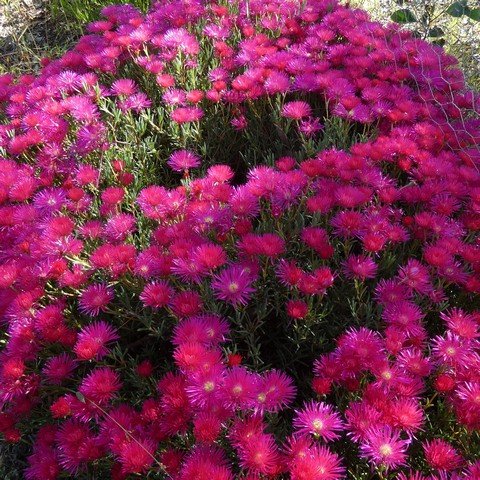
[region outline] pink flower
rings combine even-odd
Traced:
[[[294,319],[302,319],[307,315],[308,311],[308,305],[304,301],[300,300],[289,300],[286,305],[286,309],[288,316]]]
[[[463,415],[462,419],[464,423],[472,428],[479,428],[480,424],[480,412],[479,408],[480,400],[480,381],[475,381],[463,382],[458,388],[456,392],[457,400],[455,404],[457,411],[457,415],[460,411]],[[475,368],[474,366],[469,368]]]
[[[213,314],[206,314],[188,318],[183,320],[175,327],[172,341],[175,345],[179,345],[190,342],[199,343],[207,345],[216,345],[223,341],[229,332],[229,327],[227,322],[220,316]]]
[[[312,118],[307,118],[300,121],[299,126],[299,131],[307,137],[311,137],[324,128],[319,119],[315,117],[310,117]]]
[[[475,319],[473,315],[466,313],[460,309],[453,308],[450,311],[441,313],[440,316],[450,330],[459,336],[468,340],[472,340],[480,336],[480,326]]]
[[[355,442],[359,442],[365,439],[369,431],[376,426],[381,425],[382,413],[364,400],[360,402],[351,402],[345,412],[347,433]]]
[[[264,255],[268,257],[277,257],[285,252],[285,241],[279,235],[272,233],[258,234],[248,233],[242,237],[238,245],[239,249],[248,255]]]
[[[94,461],[101,457],[103,452],[101,447],[95,438],[94,434],[86,424],[73,419],[69,419],[62,424],[55,436],[56,442],[58,445],[58,459],[61,466],[71,474],[76,475],[80,469],[84,468],[87,462]]]
[[[262,433],[249,438],[247,437],[244,442],[239,445],[237,450],[241,466],[253,473],[267,475],[272,474],[277,470],[280,457],[273,435]]]
[[[410,259],[405,266],[401,267],[399,271],[399,278],[410,287],[414,290],[420,293],[427,294],[432,290],[432,286],[429,273],[427,267],[417,260],[415,259]]]
[[[179,475],[177,476],[178,480],[203,479],[233,480],[233,475],[228,466],[228,463],[224,451],[217,447],[213,446],[198,446],[190,452],[182,465]]]
[[[104,311],[108,304],[113,300],[114,296],[113,289],[104,284],[92,284],[85,289],[81,294],[79,298],[79,307],[82,312],[92,316],[97,316],[102,311]]]
[[[193,433],[197,442],[205,444],[213,444],[220,434],[222,429],[222,424],[220,418],[214,414],[208,412],[202,412],[196,416],[193,422]]]
[[[184,105],[186,101],[186,95],[184,91],[179,89],[168,89],[163,93],[162,98],[165,103],[169,105]]]
[[[282,108],[282,116],[290,119],[299,120],[305,117],[309,117],[312,113],[312,109],[308,103],[303,101],[292,101],[284,104]]]
[[[364,255],[350,255],[347,259],[343,264],[344,270],[347,276],[353,278],[357,278],[363,281],[369,278],[374,278],[377,272],[378,266],[371,258]]]
[[[211,284],[213,290],[216,297],[233,305],[246,305],[255,289],[252,285],[253,279],[250,273],[241,265],[231,265],[215,276]]]
[[[176,293],[173,297],[170,302],[170,306],[173,312],[177,317],[181,318],[188,317],[199,314],[203,307],[201,295],[195,291],[186,290],[182,292]]]
[[[110,240],[119,242],[125,240],[129,234],[131,234],[135,229],[136,221],[134,216],[129,214],[124,214],[122,213],[117,215],[110,217],[105,226],[104,231],[106,237]]]
[[[424,422],[424,412],[418,401],[410,398],[403,398],[390,402],[390,406],[389,417],[391,417],[393,421],[393,426],[410,433],[415,432],[421,428]]]
[[[178,107],[172,111],[171,116],[172,120],[177,123],[180,124],[192,122],[200,120],[204,115],[204,113],[202,109],[198,107]]]
[[[237,366],[226,372],[221,388],[220,397],[224,406],[235,408],[247,408],[251,403],[253,401],[256,387],[256,377],[245,368],[240,366]]]
[[[265,91],[270,94],[280,93],[284,93],[288,91],[290,87],[290,80],[289,76],[282,72],[274,71],[269,74],[269,75],[264,84]]]
[[[346,477],[344,476],[345,469],[341,465],[340,458],[337,454],[333,453],[326,447],[322,445],[303,445],[294,444],[291,448],[288,456],[292,457],[288,464],[289,469],[292,480],[338,480]]]
[[[200,265],[200,267],[206,271],[211,271],[216,269],[224,265],[227,261],[227,256],[225,251],[221,245],[217,245],[212,243],[206,243],[196,247],[192,254],[192,260]]]
[[[330,258],[334,254],[334,250],[330,243],[326,230],[316,227],[306,227],[302,230],[301,237],[303,242],[318,253],[322,259],[326,259]]]
[[[222,359],[220,353],[217,349],[213,349],[206,345],[195,342],[187,342],[185,343],[181,343],[174,351],[173,357],[177,366],[183,371],[190,374],[191,373],[202,371],[206,372],[222,364]]]
[[[437,336],[432,341],[432,350],[434,357],[435,357],[448,365],[461,365],[465,360],[468,350],[468,346],[462,338],[454,334],[450,331],[449,331],[443,336]]]
[[[284,259],[281,259],[278,264],[277,271],[277,276],[282,284],[291,287],[295,286],[299,283],[302,278],[303,274],[302,270],[292,261],[288,261]]]
[[[111,400],[121,387],[119,376],[115,371],[107,367],[95,368],[89,375],[84,378],[79,388],[79,392],[88,400],[94,403],[94,406],[99,405],[104,405]]]
[[[127,78],[123,79],[119,79],[113,82],[111,86],[111,90],[114,95],[122,95],[129,96],[138,92],[138,88],[134,81],[130,79]]]
[[[253,405],[255,409],[260,412],[266,411],[271,412],[275,412],[280,410],[291,403],[295,397],[296,393],[296,388],[291,378],[290,378],[283,372],[276,370],[272,370],[258,377],[256,388],[257,391]]]
[[[178,150],[171,155],[167,163],[173,170],[178,172],[187,171],[200,165],[200,158],[194,153],[188,150]]]
[[[150,439],[129,438],[129,440],[120,444],[119,458],[122,468],[122,472],[125,474],[139,474],[148,470],[155,460],[155,443]]]
[[[343,424],[338,413],[334,411],[333,407],[322,402],[313,402],[305,403],[301,410],[297,410],[293,421],[293,425],[297,433],[303,435],[311,434],[316,438],[321,438],[326,441],[331,441],[339,438],[338,432],[343,430]]]
[[[146,94],[141,92],[133,94],[124,100],[119,102],[119,109],[125,112],[131,110],[135,112],[140,112],[145,109],[150,107],[152,103],[150,99],[148,98]]]
[[[406,452],[410,442],[400,438],[400,432],[387,426],[382,427],[373,427],[366,432],[365,436],[360,445],[361,455],[367,459],[376,466],[382,466],[389,469],[405,465],[407,457]]]
[[[56,385],[60,385],[65,379],[70,378],[77,365],[75,361],[71,356],[64,352],[56,356],[50,357],[43,368],[42,373],[47,379],[50,383]]]
[[[140,295],[140,298],[144,304],[153,308],[160,308],[164,307],[168,305],[174,292],[170,285],[164,281],[155,281],[146,285]]]
[[[462,456],[447,442],[441,439],[432,439],[434,440],[424,442],[423,446],[425,457],[431,468],[440,471],[451,471],[460,467],[464,462]]]
[[[106,344],[118,339],[119,337],[115,329],[109,324],[103,321],[98,321],[84,327],[82,329],[78,335],[73,349],[78,359],[85,360],[100,359],[107,355],[109,350],[106,346]]]
[[[186,389],[187,394],[193,406],[202,408],[216,404],[218,402],[224,371],[222,366],[218,365],[206,371],[198,370],[188,378],[188,385]]]

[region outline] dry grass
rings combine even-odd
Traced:
[[[72,41],[66,36],[64,31],[46,9],[46,0],[0,0],[0,73],[16,73],[35,72],[39,67],[40,58],[47,56],[58,56],[72,45]]]

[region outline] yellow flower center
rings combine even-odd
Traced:
[[[324,425],[323,421],[319,419],[315,419],[312,423],[314,430],[319,431],[320,431],[323,429]]]
[[[385,371],[382,373],[382,377],[386,380],[390,380],[392,377],[392,375],[390,371]]]
[[[204,383],[204,389],[206,392],[210,392],[214,390],[215,385],[214,382],[210,381],[208,381]]]
[[[384,444],[380,446],[379,450],[382,455],[382,456],[387,457],[391,455],[393,451],[391,446],[387,444]]]

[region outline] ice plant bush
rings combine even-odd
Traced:
[[[455,59],[393,25],[381,26],[366,15],[330,0],[207,2],[181,0],[155,3],[146,16],[129,5],[108,7],[74,48],[58,60],[45,59],[38,76],[0,76],[0,313],[2,321],[0,364],[0,431],[5,441],[29,443],[26,479],[86,478],[263,479],[322,480],[351,479],[480,479],[480,304],[480,173],[478,95],[466,89]]]

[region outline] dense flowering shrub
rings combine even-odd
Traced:
[[[478,96],[466,89],[454,58],[393,25],[383,26],[333,0],[208,2],[176,0],[156,3],[145,17],[131,6],[109,6],[74,48],[56,61],[45,60],[39,76],[0,76],[0,100],[4,122],[0,127],[0,311],[2,319],[0,381],[0,431],[7,442],[32,441],[25,477],[30,480],[65,478],[173,478],[179,480],[289,478],[293,480],[380,479],[480,479],[480,302],[480,173]]]

